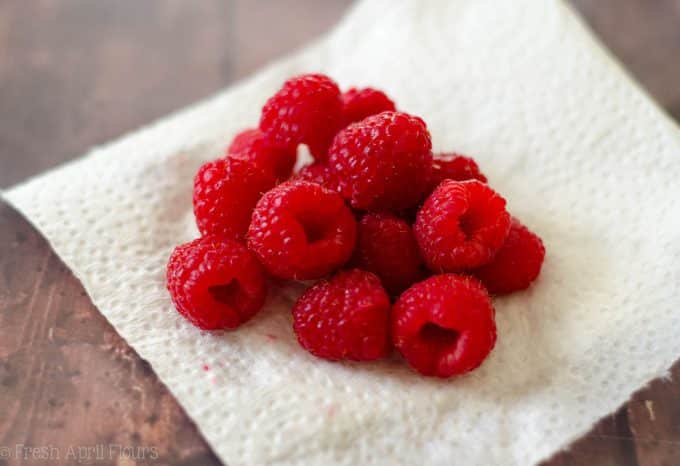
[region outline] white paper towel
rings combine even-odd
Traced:
[[[36,225],[79,278],[102,313],[153,368],[187,410],[220,457],[231,465],[290,464],[346,465],[409,464],[526,465],[542,460],[587,430],[595,420],[617,408],[637,388],[666,371],[680,353],[680,137],[678,131],[593,40],[563,3],[545,0],[365,1],[359,4],[332,34],[312,47],[209,100],[7,192],[8,199]],[[315,359],[296,345],[289,310],[296,289],[273,290],[265,311],[235,333],[200,333],[175,313],[164,287],[165,262],[173,246],[197,236],[191,212],[192,177],[201,163],[217,156],[237,130],[257,123],[259,105],[290,75],[309,71],[327,72],[343,85],[374,85],[386,90],[403,110],[423,116],[429,125],[436,150],[456,150],[475,156],[494,187],[506,196],[510,210],[544,238],[548,253],[541,279],[528,291],[496,300],[499,342],[482,368],[462,378],[440,381],[419,377],[396,359],[367,364],[336,364]]]

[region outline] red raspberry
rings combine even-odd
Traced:
[[[430,136],[425,124],[420,118],[397,112],[384,112],[348,126],[337,134],[329,151],[330,168],[335,172],[342,195],[351,200],[352,206],[358,209],[377,210],[396,210],[408,208],[418,202],[422,197],[427,187],[432,161]]]
[[[358,225],[357,245],[354,254],[353,263],[365,270],[375,273],[381,280],[384,286],[391,294],[396,295],[416,282],[423,278],[422,261],[410,225],[405,221],[391,214],[381,213],[369,213],[362,218]]]
[[[435,275],[414,285],[403,293],[393,307],[391,321],[392,340],[397,349],[414,369],[424,375],[446,378],[473,370],[480,365],[494,347],[496,339],[495,312],[487,292],[478,280],[469,277],[452,274]]]
[[[364,88],[362,89],[352,88],[342,94],[344,123],[345,125],[365,119],[366,117],[380,113],[384,111],[396,111],[394,102],[385,94],[379,90],[371,88]]]
[[[210,330],[236,327],[249,319],[260,310],[264,303],[266,292],[264,275],[259,264],[252,254],[242,245],[234,241],[210,236],[205,236],[175,248],[167,265],[167,287],[173,302],[179,313],[201,329]]]
[[[337,182],[334,175],[327,164],[316,162],[303,166],[293,179],[296,180],[304,180],[314,182],[334,191],[338,191]]]
[[[513,218],[509,233],[502,247],[496,254],[491,262],[474,271],[475,275],[480,279],[492,294],[505,294],[519,290],[526,289],[539,275],[545,254],[545,249],[540,238],[528,229],[517,220]]]
[[[278,181],[284,181],[288,179],[296,162],[297,155],[295,148],[279,147],[271,143],[259,129],[255,128],[245,130],[236,135],[226,152],[229,157],[250,161],[264,170],[266,170],[273,174]]]
[[[302,280],[319,278],[342,266],[350,257],[356,241],[356,222],[352,213],[338,193],[311,182],[303,181],[293,181],[279,185],[264,195],[255,208],[247,235],[249,248],[257,255],[267,270],[273,275],[280,278]]]
[[[501,247],[507,236],[510,226],[510,217],[505,208],[505,200],[485,184],[475,180],[460,182],[445,179],[432,193],[418,212],[414,226],[414,233],[423,258],[430,269],[436,272],[452,272],[481,266],[491,261],[494,255]]]
[[[214,234],[234,239],[242,239],[248,227],[252,211],[262,194],[274,186],[275,181],[271,174],[265,172],[250,162],[238,159],[227,158],[208,162],[200,168],[194,180],[193,203],[197,226],[202,235]]]
[[[436,156],[433,163],[431,178],[431,188],[434,189],[445,179],[449,179],[457,181],[464,181],[474,179],[478,180],[482,182],[487,182],[487,178],[481,172],[476,162],[471,158],[453,153],[450,154],[444,153]]]
[[[335,134],[342,124],[342,102],[337,84],[328,77],[320,74],[308,74],[289,79],[278,92],[267,101],[263,107],[260,122],[260,128],[275,144],[290,147],[295,147],[299,144],[307,144],[312,154],[318,161],[326,160],[328,148]]]
[[[301,345],[311,353],[318,357],[331,360],[373,360],[384,356],[388,349],[388,333],[390,302],[377,277],[369,272],[355,269],[340,272],[329,280],[320,281],[304,293],[295,304],[292,311],[294,320],[293,328]]]

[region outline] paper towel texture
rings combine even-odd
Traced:
[[[411,464],[526,465],[542,460],[587,430],[595,420],[617,408],[637,388],[666,371],[680,353],[680,132],[628,78],[562,3],[546,0],[469,0],[413,1],[365,0],[329,36],[312,47],[209,100],[9,191],[6,197],[37,226],[80,279],[99,309],[167,384],[222,459],[230,465],[292,464],[345,465]],[[291,327],[290,305],[299,288],[272,289],[266,309],[237,332],[212,334],[200,332],[175,313],[164,286],[165,263],[173,246],[197,236],[191,212],[192,177],[201,163],[218,156],[238,129],[256,124],[260,105],[288,76],[307,71],[329,72],[344,87],[369,84],[386,90],[402,110],[421,115],[429,125],[436,150],[456,150],[475,157],[495,188],[507,198],[509,210],[544,238],[548,254],[541,277],[529,291],[496,300],[499,343],[487,361],[477,372],[443,382],[420,377],[395,358],[370,364],[337,364],[317,360],[297,346]]]

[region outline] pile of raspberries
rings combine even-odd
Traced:
[[[490,297],[525,289],[538,277],[545,253],[541,239],[507,212],[505,199],[491,188],[473,159],[452,153],[432,154],[430,134],[423,119],[397,110],[392,100],[378,89],[351,89],[342,93],[336,83],[325,75],[311,74],[291,78],[263,105],[259,127],[238,133],[222,158],[203,164],[194,180],[193,209],[201,237],[174,249],[167,266],[167,286],[177,311],[202,330],[233,329],[247,321],[264,306],[267,279],[304,281],[320,279],[303,293],[292,308],[293,328],[302,347],[317,357],[329,360],[372,360],[386,356],[393,346],[414,369],[427,376],[448,377],[476,369],[488,355],[496,342],[495,311]],[[315,160],[294,173],[299,145],[305,144]]]

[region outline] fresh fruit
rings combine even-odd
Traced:
[[[445,179],[432,193],[418,212],[414,226],[414,233],[423,258],[430,269],[435,272],[453,272],[478,267],[491,261],[494,255],[502,246],[508,234],[510,226],[510,217],[505,208],[505,200],[485,184],[475,180],[459,182]]]
[[[268,272],[277,277],[287,279],[305,280],[320,278],[339,268],[350,258],[356,239],[356,221],[351,211],[345,204],[339,194],[315,183],[304,181],[291,181],[277,186],[263,196],[255,208],[247,235],[248,246],[258,257]]]
[[[456,181],[463,181],[475,179],[482,182],[486,183],[487,179],[485,175],[481,173],[478,164],[471,158],[453,153],[444,153],[435,155],[432,166],[431,181],[431,189],[436,188],[443,180],[448,179]]]
[[[294,175],[293,180],[304,180],[314,182],[334,191],[338,191],[337,182],[334,175],[326,163],[316,162],[303,166],[298,173]]]
[[[386,94],[379,90],[371,88],[351,88],[342,94],[344,125],[360,121],[369,116],[377,114],[386,111],[396,111],[395,104]]]
[[[419,201],[427,189],[432,163],[430,135],[422,119],[400,112],[384,112],[352,124],[340,131],[336,136],[329,150],[329,164],[338,181],[341,194],[351,202],[352,207],[359,209],[374,210],[395,210],[406,209]]]
[[[262,169],[270,173],[280,182],[288,179],[296,162],[296,148],[275,146],[258,128],[244,130],[236,135],[231,144],[227,150],[227,157],[249,161],[253,163]]]
[[[410,226],[406,221],[391,214],[383,213],[367,213],[358,224],[358,233],[357,244],[352,263],[358,267],[376,274],[390,294],[396,295],[424,277],[423,264]]]
[[[328,280],[322,280],[310,288],[298,299],[293,308],[293,328],[301,345],[308,351],[318,357],[331,360],[347,359],[360,361],[378,359],[386,354],[389,342],[388,333],[390,304],[389,299],[376,276],[366,271],[355,269],[340,272]]]
[[[175,248],[167,264],[167,288],[173,302],[179,313],[199,328],[207,330],[226,329],[233,329],[248,320],[262,308],[266,295],[265,279],[260,265],[251,253],[242,245],[235,241],[212,236],[205,236]]]
[[[266,102],[262,110],[260,122],[260,128],[275,145],[286,147],[296,147],[300,144],[306,144],[317,161],[326,161],[328,148],[335,134],[342,125],[343,120],[341,95],[337,84],[327,76],[319,74],[307,74],[288,79],[279,91]]]
[[[396,348],[413,368],[424,375],[444,378],[465,373],[478,367],[488,355],[494,346],[496,339],[495,312],[487,292],[479,281],[471,277],[452,274],[443,274],[431,277],[414,285],[403,293],[394,305],[392,311],[391,324],[392,340]]]
[[[415,370],[427,376],[450,377],[475,369],[486,359],[496,342],[495,312],[488,294],[500,295],[527,288],[539,275],[546,251],[540,238],[507,213],[505,199],[487,185],[487,179],[473,159],[453,152],[433,155],[430,134],[423,119],[396,110],[393,100],[375,88],[352,88],[341,94],[337,84],[324,74],[308,74],[290,78],[263,106],[258,127],[241,131],[232,141],[225,158],[204,164],[195,176],[193,198],[196,222],[203,237],[175,248],[167,266],[167,286],[176,309],[198,327],[205,329],[235,328],[263,307],[267,277],[284,286],[284,280],[320,280],[306,291],[293,306],[293,327],[301,346],[314,355],[329,360],[374,360],[388,353],[392,344]],[[299,145],[307,145],[315,160],[294,173]],[[390,297],[397,300],[390,310]]]
[[[540,238],[523,225],[517,219],[512,219],[510,230],[504,243],[491,262],[475,270],[474,273],[487,288],[490,293],[498,295],[509,293],[527,288],[539,275],[545,254],[545,249]]]
[[[275,180],[271,174],[262,170],[251,162],[239,159],[226,158],[212,161],[204,164],[199,170],[194,180],[193,199],[193,207],[197,225],[201,235],[215,235],[238,240],[242,239],[248,227],[253,209],[263,193],[267,191],[274,186]]]

